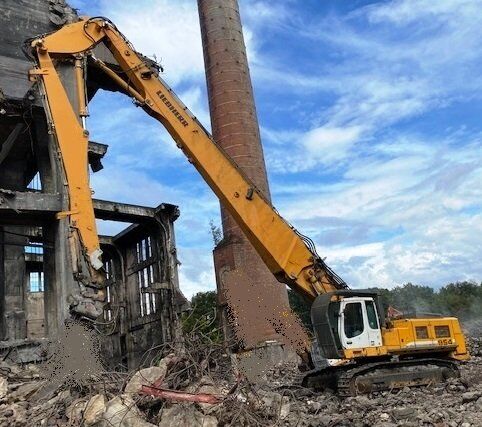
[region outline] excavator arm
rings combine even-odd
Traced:
[[[87,61],[93,63],[118,84],[120,90],[134,98],[136,103],[152,116],[162,123],[176,143],[223,204],[233,216],[249,240],[276,278],[312,301],[320,294],[346,288],[346,284],[330,269],[318,255],[311,240],[303,236],[285,221],[223,150],[144,58],[134,50],[132,46],[110,21],[104,18],[84,19],[52,33],[40,37],[30,42],[38,66],[30,72],[30,79],[39,81],[43,89],[50,129],[57,138],[69,191],[70,209],[59,215],[70,218],[74,238],[81,249],[77,255],[87,261],[93,282],[101,281],[102,260],[89,183],[87,150],[88,136],[84,119],[87,114],[85,86],[85,73]],[[54,65],[59,61],[74,60],[76,70],[78,107],[75,112]],[[117,72],[96,58],[91,51],[101,42],[105,44],[119,64],[121,72]]]

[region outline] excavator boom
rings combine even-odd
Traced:
[[[97,234],[87,171],[87,153],[88,133],[82,125],[82,117],[86,115],[85,73],[85,61],[91,61],[117,83],[120,90],[133,97],[139,106],[162,123],[179,147],[233,216],[265,263],[279,281],[287,284],[310,300],[314,300],[318,294],[346,288],[346,284],[329,268],[317,254],[311,241],[299,233],[281,216],[215,141],[194,116],[140,54],[135,51],[131,45],[109,20],[103,18],[85,19],[64,27],[57,32],[35,39],[32,43],[39,64],[31,73],[31,78],[40,79],[44,86],[51,126],[55,132],[61,151],[70,194],[70,211],[66,212],[77,231],[81,247],[85,249],[93,278],[101,265],[99,240]],[[76,60],[79,112],[75,112],[55,69],[55,61],[67,58]],[[122,73],[117,73],[92,55],[92,51],[101,41],[105,44],[120,66]]]

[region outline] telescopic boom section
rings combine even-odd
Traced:
[[[103,18],[92,18],[69,25],[50,35],[38,39],[32,43],[37,52],[39,69],[33,71],[42,77],[53,122],[61,150],[68,181],[71,205],[76,207],[71,213],[88,255],[95,254],[99,247],[92,206],[85,200],[90,193],[87,178],[83,176],[71,182],[71,176],[77,175],[71,169],[86,170],[87,160],[87,150],[85,133],[79,124],[79,117],[73,111],[65,94],[59,94],[59,80],[52,59],[83,57],[95,62],[109,76],[119,84],[121,90],[134,97],[147,113],[159,120],[220,200],[233,216],[263,260],[279,281],[287,284],[297,292],[312,300],[319,294],[347,287],[345,283],[319,258],[310,240],[300,235],[289,223],[285,221],[223,150],[215,142],[211,136],[168,86],[135,50],[111,22]],[[119,64],[123,72],[119,74],[92,56],[91,51],[100,42],[104,42]],[[69,151],[73,146],[86,152],[69,162]],[[72,115],[78,125],[72,124]]]

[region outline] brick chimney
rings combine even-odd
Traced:
[[[237,0],[198,0],[209,102],[213,136],[215,140],[231,157],[270,201],[270,194],[258,122],[239,9]],[[231,286],[239,286],[244,290],[241,297],[246,301],[240,301],[240,305],[244,307],[251,306],[259,312],[268,304],[275,304],[279,307],[288,305],[286,286],[277,282],[227,210],[221,205],[222,224],[224,240],[214,249],[214,260],[219,299],[220,304],[223,309],[223,323],[228,336],[232,333],[227,326],[225,290]],[[255,341],[260,342],[276,339],[276,335],[268,320],[259,325],[252,325],[255,329]],[[253,295],[267,296],[256,309],[253,305]],[[226,274],[233,271],[240,272],[229,282]],[[273,312],[277,310],[266,310]]]

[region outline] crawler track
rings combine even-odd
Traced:
[[[341,396],[352,396],[377,391],[419,386],[442,382],[452,377],[459,377],[460,373],[456,363],[450,360],[429,358],[409,360],[395,362],[387,361],[357,365],[346,365],[338,367],[331,367],[309,373],[303,380],[303,386],[320,390],[329,388],[336,391]]]

